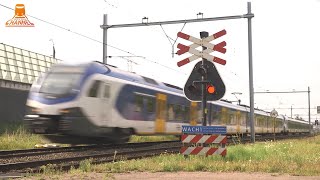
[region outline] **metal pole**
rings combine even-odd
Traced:
[[[291,106],[291,119],[292,117],[292,104]]]
[[[248,46],[249,64],[249,81],[250,99],[250,125],[251,133],[250,131],[251,137],[251,142],[254,143],[255,141],[255,132],[254,113],[254,97],[253,78],[253,74],[252,55],[252,35],[251,18],[254,16],[250,16],[249,18],[248,16]],[[248,10],[247,14],[250,15],[251,15],[251,2],[247,2],[247,10]]]
[[[173,24],[185,23],[198,22],[212,21],[225,20],[234,19],[247,18],[251,18],[255,16],[252,14],[245,14],[243,15],[228,16],[220,17],[206,18],[192,19],[178,20],[170,21],[152,22],[142,23],[126,24],[108,25],[101,25],[100,27],[104,29],[113,28],[133,27],[144,26],[158,25]]]
[[[309,123],[309,130],[311,134],[311,129],[312,131],[311,126],[311,120],[310,107],[310,88],[308,85],[308,109]]]
[[[201,84],[202,90],[202,125],[205,126],[207,125],[206,117],[207,115],[206,102],[207,104],[206,93],[206,84],[204,83]],[[206,81],[207,79],[207,68],[205,67],[205,63],[206,59],[204,58],[202,58],[202,67],[205,71],[205,72],[202,76],[202,82]],[[199,33],[201,34],[200,35],[201,39],[203,39],[207,37],[208,37],[208,32],[204,31],[203,31]],[[202,46],[202,50],[208,49],[206,47]]]
[[[274,117],[273,120],[273,132],[274,142],[275,140],[275,118],[277,117]]]
[[[105,28],[103,30],[103,63],[107,64],[107,30],[109,29]],[[103,26],[107,26],[107,14],[104,14],[103,17]]]

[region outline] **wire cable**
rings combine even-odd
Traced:
[[[80,36],[88,39],[102,44],[126,53],[134,56],[138,56],[135,54],[130,52],[114,46],[104,43],[103,42],[92,38],[83,34],[73,31],[69,29],[53,23],[47,21],[31,15],[29,14],[27,14],[28,16],[40,21],[51,25],[64,30],[69,32],[72,33],[76,34]],[[179,71],[167,66],[151,60],[146,58],[141,58],[147,61],[149,61],[155,64],[162,66],[166,68],[180,73],[185,74],[185,73]],[[14,11],[14,9],[9,7],[2,4],[0,4],[0,6]]]

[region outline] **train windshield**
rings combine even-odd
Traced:
[[[79,81],[82,74],[78,73],[70,73],[60,72],[56,72],[54,73],[49,73],[45,78],[40,88],[39,93],[42,93],[56,95],[62,95],[69,94],[73,88],[74,89],[75,89]]]

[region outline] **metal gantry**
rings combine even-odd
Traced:
[[[295,91],[297,90],[289,91],[270,91],[258,92],[254,92],[255,94],[264,93],[308,93],[308,121],[310,126],[311,124],[311,115],[310,108],[311,110],[310,105],[310,88],[308,85],[308,90],[306,91]],[[309,129],[310,131],[311,133],[311,125]],[[292,112],[292,108],[291,106],[291,110]]]
[[[251,138],[251,142],[255,142],[254,118],[254,101],[253,80],[253,76],[252,53],[252,31],[251,20],[254,16],[254,15],[251,11],[251,2],[247,2],[247,14],[231,16],[216,17],[208,18],[189,19],[183,20],[163,21],[155,22],[151,22],[145,21],[147,22],[128,24],[124,24],[108,25],[107,22],[107,14],[104,14],[103,23],[104,24],[100,26],[103,30],[103,62],[107,64],[107,30],[111,28],[137,27],[142,26],[150,26],[156,25],[175,24],[188,23],[201,22],[212,21],[227,20],[236,19],[247,18],[248,22],[248,45],[249,67],[249,80],[250,102],[250,118]]]

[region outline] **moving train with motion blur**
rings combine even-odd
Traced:
[[[50,139],[57,142],[59,137],[67,143],[107,142],[105,141],[123,142],[127,141],[131,135],[181,135],[182,125],[201,125],[201,104],[187,100],[181,88],[133,73],[123,71],[113,66],[97,62],[90,63],[75,65],[57,64],[53,66],[32,85],[26,105],[26,113],[24,121],[28,129],[34,133],[45,134]],[[223,101],[207,102],[208,111],[207,116],[208,125],[226,125],[228,134],[240,134],[245,135],[250,133],[249,107],[242,105],[236,105]],[[293,119],[280,115],[271,119],[270,112],[255,109],[255,134],[286,133],[309,133],[309,126],[308,122]]]

